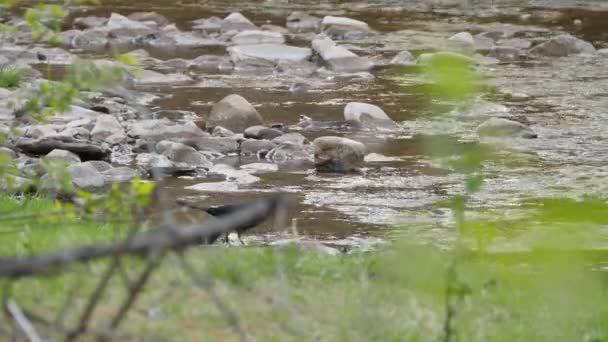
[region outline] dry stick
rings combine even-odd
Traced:
[[[130,288],[129,295],[125,301],[121,306],[118,312],[112,321],[110,325],[110,329],[115,330],[119,325],[134,302],[148,280],[153,271],[162,261],[165,255],[165,251],[160,251],[151,256],[148,261],[146,267],[134,284]]]
[[[205,239],[216,234],[220,234],[250,226],[253,222],[262,222],[274,212],[277,204],[284,200],[284,195],[275,195],[269,199],[257,201],[237,212],[228,216],[211,220],[205,225],[191,225],[168,231],[168,229],[161,229],[147,233],[138,234],[124,244],[114,245],[92,245],[73,248],[36,256],[18,257],[0,260],[0,277],[17,278],[33,275],[47,274],[59,267],[64,267],[108,256],[129,254],[134,255],[146,255],[152,251],[166,249],[181,249],[188,246],[198,244]]]
[[[9,299],[6,304],[6,309],[12,316],[17,323],[19,327],[23,332],[27,338],[30,342],[40,342],[42,341],[31,324],[27,318],[23,313],[19,307],[13,300]]]
[[[189,264],[182,253],[179,253],[179,259],[185,272],[188,274],[196,285],[206,291],[207,293],[218,309],[226,318],[234,331],[238,336],[241,342],[250,341],[242,327],[236,314],[220,297],[215,290],[213,281],[199,275],[191,264]]]

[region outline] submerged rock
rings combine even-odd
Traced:
[[[314,160],[317,171],[324,172],[340,173],[356,171],[363,165],[366,148],[362,143],[350,139],[334,136],[317,137],[313,142],[314,148]]]
[[[505,118],[495,117],[487,120],[478,126],[476,130],[478,135],[482,136],[501,137],[510,137],[533,138],[537,138],[537,134],[527,126],[521,122]]]
[[[233,94],[226,97],[214,105],[209,115],[207,123],[208,127],[222,126],[234,132],[239,133],[243,132],[247,127],[264,124],[261,116],[257,111],[246,99],[239,95]]]
[[[550,57],[563,57],[576,54],[585,53],[594,53],[596,50],[592,44],[568,34],[564,34],[553,38],[530,49],[530,53]]]

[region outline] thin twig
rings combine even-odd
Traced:
[[[220,297],[216,292],[213,281],[209,278],[204,277],[198,274],[194,268],[185,258],[182,253],[179,253],[179,259],[185,272],[188,274],[196,285],[206,291],[207,293],[218,309],[226,318],[232,329],[239,338],[241,342],[245,342],[249,340],[244,330],[241,325],[237,315]]]
[[[34,328],[27,318],[23,313],[19,307],[13,300],[9,299],[6,304],[6,309],[12,316],[17,323],[19,327],[23,332],[27,338],[30,342],[41,342],[42,340],[36,332]]]

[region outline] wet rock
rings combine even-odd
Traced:
[[[510,137],[533,138],[537,138],[537,134],[524,124],[518,121],[505,118],[500,118],[494,117],[487,120],[478,126],[476,130],[478,135],[482,136],[501,137]]]
[[[468,32],[460,32],[456,34],[455,34],[449,38],[448,37],[448,41],[455,45],[457,47],[470,49],[474,48],[475,44],[475,40],[473,36]]]
[[[58,136],[52,136],[48,137],[42,137],[37,139],[25,138],[18,139],[15,145],[19,150],[36,155],[45,155],[53,150],[58,149],[71,151],[77,155],[83,160],[107,160],[111,154],[111,150],[107,146],[90,141]]]
[[[126,135],[123,128],[115,117],[112,115],[105,114],[107,115],[99,115],[97,119],[94,127],[91,132],[91,138],[95,141],[103,141],[107,138],[113,135],[123,135],[126,140]]]
[[[233,94],[226,97],[214,105],[209,115],[207,123],[208,127],[212,127],[221,126],[238,133],[242,132],[248,127],[262,124],[263,120],[261,116],[257,111],[246,99],[239,95]]]
[[[139,175],[135,170],[128,167],[118,167],[116,168],[112,168],[108,170],[102,172],[102,174],[106,183],[119,183],[128,182],[132,180]]]
[[[94,160],[96,161],[90,161],[84,162],[87,164],[92,166],[97,170],[102,173],[109,170],[113,168],[111,164],[107,163],[109,162]]]
[[[199,152],[194,148],[184,144],[170,141],[161,141],[156,146],[156,151],[161,154],[166,156],[170,160],[177,163],[182,163],[190,166],[207,168],[212,165],[203,154]]]
[[[98,30],[91,30],[81,31],[73,30],[71,31],[67,31],[62,33],[63,39],[65,44],[73,48],[78,49],[85,51],[101,51],[105,50],[107,46],[109,41],[107,36],[107,32]]]
[[[262,44],[283,44],[285,41],[285,39],[281,33],[268,31],[254,30],[246,30],[238,33],[231,38],[232,43],[239,45]]]
[[[141,22],[153,22],[156,26],[161,27],[165,26],[169,24],[169,20],[165,17],[155,12],[135,12],[128,15],[128,19]]]
[[[162,169],[163,168],[170,168],[174,165],[169,159],[169,158],[164,155],[153,153],[142,153],[137,155],[136,160],[136,164],[148,170],[151,169],[158,168]]]
[[[349,102],[344,109],[344,118],[348,121],[356,122],[363,128],[371,129],[384,128],[390,128],[394,129],[398,128],[397,124],[379,107],[376,105],[358,102]]]
[[[511,38],[509,39],[503,39],[498,41],[497,44],[498,45],[502,47],[507,47],[524,50],[529,48],[532,46],[532,42],[529,40],[521,38]]]
[[[490,57],[495,58],[499,60],[499,61],[508,62],[517,60],[520,56],[521,50],[515,48],[499,46],[496,46],[489,50],[487,56]]]
[[[277,65],[277,71],[290,75],[304,77],[308,77],[314,74],[318,67],[315,63],[306,60],[304,61],[295,62],[291,61],[279,61]],[[302,83],[308,85],[309,87],[308,83]]]
[[[257,27],[253,23],[239,12],[233,12],[223,19],[221,25],[221,30],[224,32],[234,30],[238,31],[251,30],[255,29]]]
[[[244,157],[248,157],[255,156],[262,157],[266,155],[266,154],[277,146],[276,144],[268,140],[248,139],[240,143],[240,155]]]
[[[26,127],[22,137],[33,138],[35,139],[49,136],[53,136],[57,134],[58,127],[54,125],[36,125],[32,126]]]
[[[226,154],[237,153],[239,149],[239,145],[237,140],[233,138],[229,137],[202,137],[200,138],[195,138],[179,140],[182,143],[192,147],[200,151],[217,152],[222,154]]]
[[[310,49],[279,44],[258,44],[254,45],[246,45],[234,46],[227,49],[229,53],[232,61],[236,64],[239,62],[253,59],[269,63],[274,66],[281,61],[298,62],[307,60],[311,57],[312,53]]]
[[[409,51],[405,50],[400,52],[392,59],[391,58],[390,64],[394,65],[407,66],[411,66],[416,64],[416,62],[415,58]]]
[[[191,82],[193,80],[185,74],[176,73],[164,74],[150,70],[144,70],[139,71],[135,79],[134,80],[136,85],[143,86],[155,85],[164,84],[175,84]]]
[[[226,181],[218,182],[201,183],[186,187],[185,189],[196,191],[205,192],[220,192],[218,193],[227,192],[235,192],[239,191],[239,184],[234,182]]]
[[[169,39],[173,42],[166,43],[165,49],[169,49],[173,47],[177,49],[190,49],[213,46],[220,46],[225,44],[215,39],[204,38],[196,35],[190,32],[174,31],[176,32],[167,33],[165,37]],[[159,44],[154,45],[152,40],[148,45],[152,47],[156,46],[158,49],[162,46]]]
[[[290,143],[284,143],[275,147],[271,150],[265,155],[265,159],[274,162],[278,162],[280,163],[289,161],[308,160],[312,160],[314,149],[312,145],[305,145]]]
[[[59,132],[56,136],[57,138],[64,139],[87,140],[91,139],[90,138],[90,133],[86,128],[82,127],[69,127]]]
[[[279,33],[284,36],[284,35],[288,35],[290,33],[289,30],[283,27],[276,25],[269,24],[265,24],[260,27],[262,30],[267,31]]]
[[[596,50],[593,45],[583,40],[577,38],[568,34],[564,34],[553,38],[530,49],[530,53],[543,56],[554,57],[563,57],[576,54],[587,53],[594,53]]]
[[[73,22],[74,29],[75,28],[81,30],[92,28],[96,28],[100,27],[105,26],[108,21],[108,18],[93,16],[88,16],[84,17],[76,18]]]
[[[13,150],[7,147],[2,146],[1,148],[0,146],[0,155],[8,156],[10,159],[14,159],[17,158],[17,153]]]
[[[601,49],[597,51],[598,54],[604,56],[608,56],[608,48],[603,48],[605,49]]]
[[[231,137],[235,135],[235,133],[228,129],[221,126],[217,126],[213,128],[212,135],[214,137]]]
[[[354,31],[357,32],[370,32],[371,30],[366,22],[357,20],[349,18],[343,17],[326,16],[322,19],[321,26],[322,30],[327,33],[333,36],[342,35],[345,33]]]
[[[237,170],[230,166],[225,164],[217,164],[209,169],[209,174],[214,175],[221,175],[225,176],[227,181],[237,184],[251,184],[261,180],[257,177],[252,175],[244,170]]]
[[[130,127],[130,128],[127,134],[133,138],[139,138],[148,141],[155,141],[177,139],[192,138],[208,136],[208,134],[203,131],[193,122],[188,122],[183,125],[174,125],[169,120],[161,119],[153,119],[151,120],[142,120],[134,122]]]
[[[65,150],[58,149],[54,149],[45,156],[45,159],[54,161],[58,161],[67,165],[81,163],[81,159],[75,154],[69,151]]]
[[[277,137],[271,140],[271,141],[278,145],[283,144],[292,144],[301,145],[308,144],[309,142],[307,138],[301,134],[296,132],[294,133],[288,133]]]
[[[251,174],[274,172],[278,171],[278,165],[274,164],[266,163],[249,163],[251,164],[246,164],[241,166],[240,169],[245,171]]]
[[[321,18],[317,17],[301,12],[296,11],[291,13],[286,20],[286,26],[289,31],[296,33],[314,32],[318,32],[321,26]]]
[[[324,172],[339,173],[357,171],[363,165],[366,148],[362,143],[346,138],[332,136],[318,137],[313,141],[315,165],[317,171]]]
[[[373,67],[373,63],[368,58],[360,57],[342,46],[337,46],[334,41],[327,37],[319,37],[313,40],[312,45],[313,49],[320,55],[330,69],[337,72],[350,72],[365,71],[369,70]]]
[[[96,168],[89,164],[85,163],[78,164],[74,164],[69,166],[67,170],[70,175],[72,183],[76,188],[92,191],[101,189],[105,185],[104,177]]]
[[[180,73],[186,71],[190,67],[191,61],[181,58],[175,58],[163,61],[162,61],[151,67],[155,70],[165,73],[173,73],[177,72]]]
[[[229,71],[233,70],[234,66],[231,60],[227,57],[223,56],[207,55],[203,55],[191,60],[189,64],[189,68],[194,70],[213,71]]]
[[[118,30],[123,30],[127,30],[133,33],[150,32],[152,31],[150,26],[145,23],[138,21],[130,19],[122,15],[116,13],[112,13],[106,23],[105,27],[111,31]]]
[[[282,135],[283,133],[276,129],[265,127],[267,126],[255,125],[257,126],[252,126],[245,129],[244,134],[244,138],[255,139],[264,139],[271,140]]]

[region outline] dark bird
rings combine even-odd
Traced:
[[[251,205],[251,202],[244,202],[213,206],[209,207],[202,206],[198,204],[182,200],[177,200],[178,204],[189,208],[201,210],[214,217],[221,218],[235,213]],[[261,222],[257,221],[253,221],[237,230],[236,231],[239,240],[244,246],[244,243],[240,234],[256,226]],[[222,234],[213,234],[204,242],[211,244],[215,242]],[[226,233],[224,239],[225,244],[229,242],[228,237],[230,233]]]

